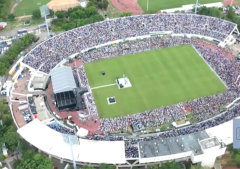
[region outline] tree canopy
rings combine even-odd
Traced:
[[[58,11],[54,14],[57,16],[57,19],[54,19],[52,22],[53,27],[53,31],[60,31],[64,30],[66,31],[71,29],[89,24],[96,22],[101,21],[104,19],[101,15],[99,15],[96,7],[94,6],[89,6],[85,8],[83,8],[80,6],[77,7],[68,9],[68,11]]]
[[[0,22],[3,21],[5,21],[6,20],[8,15],[8,11],[10,7],[11,1],[9,0],[0,0]]]
[[[200,6],[202,7],[198,8],[198,14],[203,15],[215,17],[220,18],[221,17],[221,13],[220,9],[215,7],[209,8],[208,8],[205,6]]]
[[[47,157],[39,153],[36,153],[32,150],[28,150],[23,153],[22,160],[18,161],[17,165],[15,162],[16,169],[48,169],[53,169],[53,163],[50,158]]]
[[[161,163],[161,167],[158,167],[160,166],[153,164],[155,165],[148,165],[147,168],[150,169],[180,169],[183,167],[178,163],[177,163],[174,161],[169,161],[167,162]]]
[[[26,48],[32,43],[35,38],[35,35],[31,34],[26,34],[22,39],[18,40],[16,40],[6,53],[1,57],[0,58],[0,76],[4,75],[7,71],[9,69],[10,65],[12,65],[15,59],[17,58],[21,51],[22,51]]]
[[[108,164],[101,164],[99,168],[100,169],[115,169],[116,167],[116,166]]]

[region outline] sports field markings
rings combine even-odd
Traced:
[[[91,88],[92,90],[95,89],[106,87],[111,86],[117,85],[115,82],[114,84],[110,84],[96,87]]]

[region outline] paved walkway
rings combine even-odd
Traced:
[[[92,88],[91,87],[92,90],[95,89],[106,87],[110,86],[117,85],[116,83],[113,84],[105,85]]]

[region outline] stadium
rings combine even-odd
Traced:
[[[69,162],[79,164],[90,164],[96,166],[102,163],[115,164],[118,168],[123,167],[143,166],[149,163],[159,163],[170,160],[183,161],[190,160],[203,166],[213,167],[216,157],[223,155],[226,150],[226,145],[233,143],[233,119],[240,116],[238,101],[240,92],[238,87],[240,71],[239,62],[228,47],[236,42],[236,37],[239,33],[236,24],[216,18],[206,16],[190,14],[155,14],[153,15],[143,15],[112,19],[77,28],[55,36],[37,46],[17,62],[18,69],[14,69],[9,72],[13,75],[13,84],[7,95],[11,111],[21,137],[42,152],[63,162]],[[26,111],[31,113],[25,120]],[[19,113],[24,115],[19,117]]]

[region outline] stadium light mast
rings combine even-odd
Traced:
[[[64,142],[67,142],[65,143],[69,144],[71,152],[73,164],[73,168],[76,169],[77,169],[76,162],[74,157],[73,148],[72,146],[75,145],[79,144],[79,143],[78,139],[76,135],[62,134]]]
[[[44,5],[40,7],[41,17],[44,18],[45,18],[45,22],[48,36],[49,39],[50,35],[47,21],[47,15],[51,14],[50,13],[49,8],[48,9],[47,5]]]
[[[147,12],[148,10],[149,0],[147,0]]]
[[[195,14],[197,14],[198,2],[198,0],[196,0],[195,10]]]

